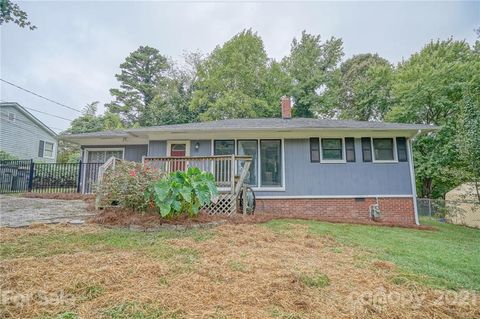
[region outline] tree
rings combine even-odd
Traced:
[[[275,102],[271,100],[271,95],[268,91],[267,79],[270,72],[270,62],[265,51],[262,39],[251,30],[243,30],[221,46],[216,47],[212,53],[200,64],[198,71],[198,79],[191,103],[191,110],[199,114],[200,120],[211,120],[231,118],[247,118],[272,116],[278,113],[278,103],[280,96],[275,97]]]
[[[323,104],[319,111],[320,113],[329,114],[336,114],[341,118],[360,120],[382,120],[385,114],[391,106],[392,102],[391,90],[394,71],[392,65],[386,60],[375,54],[357,54],[342,63],[338,71],[334,73],[333,80],[327,85],[327,89],[323,98]]]
[[[0,160],[17,160],[19,159],[15,156],[5,151],[1,150],[0,151]]]
[[[439,197],[454,186],[462,182],[465,178],[465,167],[456,142],[459,129],[459,120],[464,93],[472,84],[474,72],[474,54],[466,42],[450,40],[432,42],[428,44],[418,53],[413,54],[408,60],[401,63],[398,67],[392,89],[396,102],[386,116],[386,120],[399,122],[433,124],[442,126],[441,130],[434,134],[419,137],[414,144],[415,164],[417,182],[422,197]]]
[[[0,7],[0,25],[7,23],[12,22],[23,28],[27,27],[31,30],[36,29],[36,26],[31,23],[28,19],[28,16],[26,12],[20,9],[19,5],[14,3],[9,0],[1,0]]]
[[[154,48],[146,46],[140,46],[136,51],[132,52],[120,66],[121,70],[120,74],[115,75],[120,84],[120,89],[110,89],[111,95],[116,99],[106,106],[110,112],[120,115],[125,125],[130,126],[136,124],[141,126],[147,124],[148,118],[146,112],[156,95],[157,87],[167,80],[167,76],[170,69],[170,65],[166,57],[160,54],[158,50]]]
[[[197,52],[184,54],[185,63],[180,66],[174,65],[171,69],[169,79],[164,81],[157,87],[155,92],[156,96],[151,103],[151,107],[148,108],[145,113],[145,121],[146,125],[161,125],[187,123],[196,121],[198,117],[198,113],[190,111],[190,106],[197,79],[197,71],[199,66],[203,60],[203,56]]]
[[[465,93],[462,105],[460,124],[460,133],[457,142],[461,147],[460,152],[465,161],[466,166],[469,173],[468,179],[475,183],[478,200],[480,204],[480,86],[473,86]],[[480,67],[477,63],[477,69],[480,74]],[[477,72],[476,81],[480,80]]]
[[[113,130],[123,128],[122,122],[118,114],[115,114],[108,111],[101,115],[97,115],[99,102],[95,101],[86,105],[83,110],[82,115],[72,121],[69,128],[63,133],[73,134],[104,131],[107,130]],[[59,141],[58,151],[58,155],[57,157],[58,161],[63,163],[76,162],[80,159],[80,149],[78,145],[63,141]]]
[[[282,61],[292,80],[291,94],[295,99],[294,115],[300,117],[312,117],[319,108],[321,101],[321,96],[327,84],[331,79],[338,64],[343,54],[341,39],[332,38],[322,43],[319,35],[312,35],[303,31],[300,40],[294,38],[291,45],[290,55]]]
[[[75,134],[80,133],[95,132],[103,130],[103,123],[101,117],[97,116],[97,111],[99,102],[95,101],[86,105],[81,116],[77,118],[72,121],[70,126],[67,130],[67,133]]]

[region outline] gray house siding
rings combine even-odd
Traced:
[[[320,196],[391,195],[412,195],[409,162],[387,163],[381,163],[363,162],[361,150],[361,139],[355,139],[355,148],[356,162],[335,164],[317,163],[310,163],[310,147],[308,139],[286,139],[285,144],[285,191],[266,192],[260,191],[256,192],[258,196]]]
[[[284,196],[326,196],[339,197],[343,196],[408,195],[412,194],[409,162],[383,163],[363,162],[361,144],[361,139],[355,138],[355,162],[340,163],[336,164],[328,163],[311,163],[310,158],[310,144],[309,139],[284,139],[284,159],[285,171],[284,190],[274,191],[263,191],[259,188],[255,192],[257,196],[279,197]],[[104,148],[125,147],[125,159],[140,162],[143,155],[156,156],[167,156],[167,141],[150,141],[148,145],[120,145],[84,146],[84,148]],[[212,154],[211,140],[190,140],[190,156],[207,156]],[[195,146],[198,142],[199,147],[197,151]]]
[[[190,155],[193,156],[208,156],[212,155],[211,142],[211,140],[192,140],[191,142],[190,151]],[[197,149],[196,151],[195,146],[198,142],[199,147],[198,151]]]
[[[148,156],[166,156],[166,154],[167,142],[163,140],[164,141],[149,141],[148,150]]]
[[[26,116],[16,108],[12,106],[2,106],[0,110],[1,111],[0,126],[0,149],[21,159],[32,159],[40,162],[55,162],[57,151],[57,141],[50,133]],[[40,140],[55,144],[54,145],[53,152],[53,158],[38,157]],[[9,113],[14,113],[16,118],[14,122],[8,120]]]

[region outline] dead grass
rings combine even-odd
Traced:
[[[370,259],[368,252],[339,244],[330,236],[319,237],[309,234],[307,225],[293,224],[289,232],[276,232],[261,226],[250,224],[230,225],[216,227],[215,235],[201,241],[188,236],[164,239],[163,243],[175,247],[176,251],[191,250],[198,252],[197,258],[187,261],[182,258],[155,258],[144,251],[123,249],[88,252],[83,251],[40,258],[28,257],[0,261],[0,290],[28,296],[41,292],[51,297],[62,292],[66,295],[61,302],[54,304],[32,298],[23,307],[7,304],[0,305],[0,317],[13,318],[54,317],[58,314],[73,313],[82,318],[351,318],[478,318],[480,314],[479,306],[466,297],[465,302],[438,302],[442,292],[407,282],[399,284],[390,279],[398,275],[393,264]],[[2,241],[13,242],[29,236],[41,236],[55,232],[66,235],[79,232],[101,233],[106,230],[98,226],[70,227],[56,225],[18,230],[3,229]],[[389,300],[383,297],[393,293],[397,296],[421,296],[422,300],[420,304],[413,300]]]

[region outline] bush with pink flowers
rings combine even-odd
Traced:
[[[146,199],[144,194],[146,190],[150,188],[152,184],[161,179],[165,175],[156,169],[133,162],[124,161],[116,163],[115,168],[109,168],[104,175],[101,184],[97,187],[96,192],[99,202],[99,207],[118,206],[132,209],[136,211],[146,211],[150,205],[150,201]]]

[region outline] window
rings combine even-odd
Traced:
[[[407,162],[408,160],[407,149],[406,138],[404,137],[397,137],[396,140],[397,147],[397,151],[398,161],[403,162]]]
[[[334,162],[343,161],[343,150],[342,139],[340,138],[329,138],[323,139],[322,137],[321,141],[322,151],[322,161],[327,162],[332,161],[330,162]]]
[[[311,162],[317,163],[320,162],[320,155],[319,142],[319,138],[310,138],[310,158]]]
[[[281,140],[260,140],[260,160],[261,182],[261,186],[271,186],[278,187],[282,185],[282,159]]]
[[[214,143],[214,155],[230,155],[235,154],[235,144],[234,140],[215,140]]]
[[[11,112],[9,112],[8,115],[8,121],[13,122],[11,123],[15,123],[16,119],[16,114]]]
[[[392,138],[372,138],[373,142],[374,158],[375,161],[395,161],[394,146],[394,139]]]
[[[237,154],[242,155],[251,156],[252,160],[247,177],[245,181],[248,185],[253,186],[257,186],[257,172],[258,150],[258,140],[238,140],[237,145]],[[245,162],[239,162],[238,172],[240,172]]]
[[[42,158],[44,157],[49,158],[53,158],[54,156],[54,143],[48,142],[41,140],[39,141],[38,156],[38,157]]]
[[[112,149],[110,150],[88,150],[87,153],[87,162],[90,163],[105,163],[110,157],[114,156],[114,157],[122,159],[123,157],[123,150],[118,150]]]
[[[348,162],[354,162],[356,161],[355,154],[355,142],[354,138],[348,137],[349,138],[345,138],[346,160]]]
[[[363,137],[361,138],[362,146],[362,152],[363,162],[372,162],[371,143],[371,138],[367,137]]]
[[[49,142],[45,142],[44,144],[44,148],[43,157],[52,158],[53,158],[53,154],[54,144]]]

